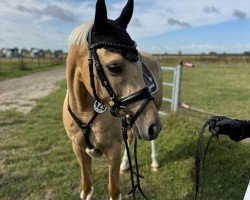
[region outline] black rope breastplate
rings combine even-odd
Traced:
[[[68,99],[68,110],[71,116],[77,124],[81,130],[84,136],[87,146],[89,149],[93,149],[95,147],[91,144],[90,140],[89,135],[90,137],[91,130],[91,126],[94,121],[96,118],[98,114],[99,113],[95,112],[94,113],[91,118],[87,123],[83,123],[74,113],[71,108],[69,102],[69,96]]]

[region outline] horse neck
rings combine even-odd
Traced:
[[[68,66],[67,71],[67,83],[69,95],[70,105],[72,107],[73,111],[77,113],[79,115],[84,116],[85,113],[87,116],[94,111],[93,109],[94,99],[90,94],[86,88],[82,80],[82,76],[81,69],[75,65],[76,66]]]

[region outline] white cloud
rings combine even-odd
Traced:
[[[210,6],[205,6],[203,10],[205,12],[209,14],[215,14],[213,13],[218,14],[220,13],[219,9],[213,6],[208,7]]]
[[[53,4],[47,4],[45,8],[41,10],[34,8],[28,8],[22,5],[18,5],[17,8],[17,10],[21,12],[25,12],[39,16],[43,16],[48,17],[57,18],[63,21],[70,22],[71,22],[75,21],[75,17],[73,13],[67,9],[61,8],[60,6]]]
[[[151,1],[147,9],[137,9],[134,15],[137,19],[141,20],[141,27],[130,27],[129,29],[132,34],[133,35],[138,38],[141,37],[146,37],[155,35],[159,35],[175,30],[181,29],[186,27],[178,26],[171,26],[166,23],[169,18],[173,18],[180,22],[184,22],[195,28],[195,27],[213,25],[235,19],[235,18],[232,14],[235,10],[239,10],[245,13],[250,13],[250,8],[248,0],[238,0],[236,4],[234,0],[203,0],[199,1],[195,0],[184,1],[180,0],[158,0],[156,1]],[[220,12],[213,15],[207,13],[203,11],[205,7],[211,8],[215,8],[215,5],[217,10],[220,10]]]
[[[48,48],[54,49],[63,48],[66,50],[67,40],[68,35],[70,31],[67,28],[68,24],[72,23],[76,18],[71,11],[72,9],[68,9],[66,4],[60,3],[60,6],[56,1],[52,4],[45,2],[38,1],[34,0],[25,0],[23,1],[18,0],[14,1],[10,1],[6,3],[0,1],[0,22],[1,26],[0,33],[0,37],[4,41],[0,43],[0,47],[12,47],[17,46],[21,48],[23,47],[28,48],[34,47],[47,49]],[[58,23],[58,18],[64,26],[56,26],[56,23]],[[55,25],[48,23],[54,21]]]
[[[182,21],[177,20],[173,18],[169,18],[168,21],[167,19],[168,25],[173,26],[179,26],[185,28],[191,28],[191,25],[189,23]]]
[[[234,10],[233,15],[234,16],[239,19],[242,20],[247,18],[247,14],[244,12],[240,10],[236,10],[238,9]]]
[[[13,1],[0,1],[0,21],[1,25],[0,34],[1,41],[0,46],[16,46],[25,47],[36,46],[42,48],[62,48],[67,49],[67,38],[71,30],[78,25],[94,17],[95,7],[95,1],[91,0],[82,1],[66,0],[62,1],[54,0],[46,0],[42,1],[36,0],[17,0]],[[216,24],[236,19],[236,17],[241,18],[246,18],[246,13],[250,13],[249,0],[238,0],[236,4],[234,0],[191,0],[187,1],[179,0],[159,0],[155,1],[149,0],[135,0],[135,9],[133,19],[128,29],[132,36],[135,40],[151,36],[161,35],[168,32],[189,27],[195,28],[201,26],[215,25]],[[105,0],[108,7],[108,12],[109,18],[115,19],[120,13],[127,1],[117,1],[111,5],[110,0]],[[208,12],[204,12],[205,8]]]

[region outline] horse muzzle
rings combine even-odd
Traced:
[[[139,123],[136,122],[131,128],[134,135],[139,139],[149,141],[155,140],[158,136],[162,128],[162,126],[161,121],[158,123],[156,123],[150,124],[146,130],[143,130],[147,127],[144,125],[144,127],[141,127]]]

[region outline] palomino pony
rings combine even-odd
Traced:
[[[67,59],[66,78],[68,91],[65,98],[63,109],[63,120],[65,129],[72,142],[72,146],[80,165],[82,180],[82,190],[80,198],[89,200],[92,198],[94,190],[91,175],[91,169],[92,157],[97,157],[103,154],[106,156],[109,170],[109,180],[108,187],[111,200],[121,199],[119,184],[119,174],[121,158],[122,124],[126,123],[128,127],[138,138],[150,141],[156,139],[162,127],[157,109],[161,104],[161,74],[159,65],[153,59],[150,55],[144,54],[139,54],[134,43],[126,31],[127,26],[131,19],[133,11],[133,0],[129,0],[119,17],[115,21],[107,19],[107,12],[104,0],[97,0],[95,19],[94,22],[89,22],[75,29],[70,36],[70,48]],[[155,95],[155,102],[143,80],[142,61],[146,63],[150,68],[158,84],[158,91]]]

